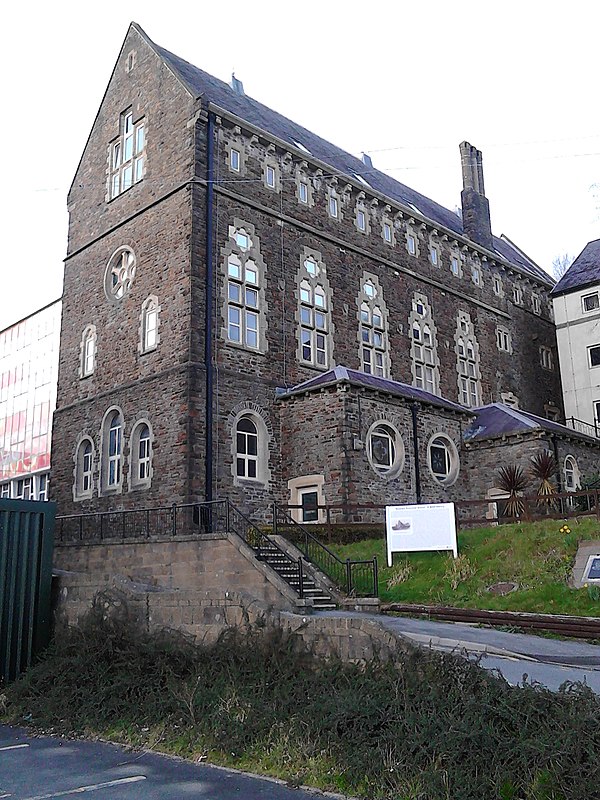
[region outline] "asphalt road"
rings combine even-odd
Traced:
[[[90,795],[90,800],[221,800],[314,800],[320,797],[340,797],[316,792],[290,788],[280,782],[206,765],[198,765],[153,753],[134,751],[108,744],[66,740],[50,737],[32,737],[22,730],[0,725],[0,799],[23,800],[46,800],[76,797],[82,794]]]

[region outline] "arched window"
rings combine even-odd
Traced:
[[[75,473],[74,490],[73,495],[75,500],[91,498],[93,494],[93,476],[94,448],[91,439],[86,437],[81,440],[78,445],[75,458]]]
[[[361,289],[357,302],[359,310],[359,351],[360,367],[363,372],[381,377],[389,377],[389,354],[388,349],[387,310],[383,297],[383,293],[378,280],[375,276],[364,273],[361,285]]]
[[[319,255],[305,252],[298,275],[299,360],[302,362],[326,369],[330,364],[331,334],[329,287],[325,273],[325,267],[319,260]]]
[[[429,442],[428,447],[428,463],[431,472],[436,481],[446,486],[453,484],[458,476],[459,468],[460,467],[458,453],[454,442],[445,435],[439,434],[433,437]]]
[[[225,255],[224,265],[225,277],[225,311],[226,327],[223,333],[228,341],[252,350],[266,351],[266,340],[265,333],[266,323],[264,293],[264,274],[265,266],[261,256],[258,236],[254,232],[254,227],[236,219],[235,224],[229,227],[229,235],[227,244],[223,251]]]
[[[123,469],[123,419],[121,413],[118,409],[111,409],[104,417],[102,429],[102,469],[101,486],[103,492],[119,491],[122,485]]]
[[[148,488],[151,484],[152,474],[153,438],[152,431],[148,422],[144,420],[137,423],[132,430],[130,445],[129,488],[131,489]]]
[[[156,349],[160,339],[158,331],[159,327],[159,316],[160,308],[157,296],[150,296],[144,302],[142,306],[140,318],[140,337],[139,350],[141,354]]]
[[[412,310],[409,319],[411,327],[411,348],[413,379],[413,385],[433,394],[438,394],[439,384],[439,365],[436,344],[436,331],[429,302],[425,296],[417,294],[413,297]]]
[[[574,457],[570,455],[565,457],[564,466],[564,473],[565,491],[576,491],[580,486],[580,478],[578,465]]]
[[[258,479],[258,430],[256,425],[250,416],[242,416],[239,420],[236,427],[236,474],[238,478]]]
[[[455,339],[455,349],[457,357],[458,387],[458,397],[461,404],[468,407],[476,407],[480,402],[481,394],[479,368],[479,350],[474,331],[474,327],[468,314],[462,312],[458,318]]]
[[[80,348],[80,377],[84,378],[94,373],[95,368],[96,358],[96,329],[94,325],[88,325],[84,330],[82,337]]]

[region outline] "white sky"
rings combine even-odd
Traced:
[[[506,234],[545,269],[564,251],[576,256],[587,242],[600,236],[600,160],[600,103],[598,99],[598,40],[600,5],[590,0],[427,0],[370,0],[366,2],[235,0],[218,3],[142,0],[93,2],[4,3],[0,17],[4,120],[1,132],[4,183],[2,216],[4,261],[0,298],[0,329],[60,296],[67,229],[66,195],[130,20],[136,20],[155,42],[227,82],[234,68],[247,93],[352,153],[370,152],[376,166],[451,209],[460,203],[461,178],[458,145],[464,138],[483,151],[486,192],[490,202],[493,232]]]

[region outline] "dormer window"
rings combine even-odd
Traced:
[[[113,198],[126,191],[134,184],[142,180],[144,174],[145,160],[145,128],[143,119],[134,124],[132,111],[127,111],[121,115],[120,132],[119,138],[111,144],[110,153],[111,172],[110,181],[110,197]]]

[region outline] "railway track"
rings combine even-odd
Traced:
[[[525,632],[548,632],[571,638],[600,640],[600,617],[583,617],[564,615],[536,614],[522,612],[496,611],[458,608],[446,606],[394,603],[381,605],[381,612],[389,614],[396,613],[405,615],[425,617],[430,619],[466,623],[475,625],[482,624],[498,627],[509,627],[518,628]]]

